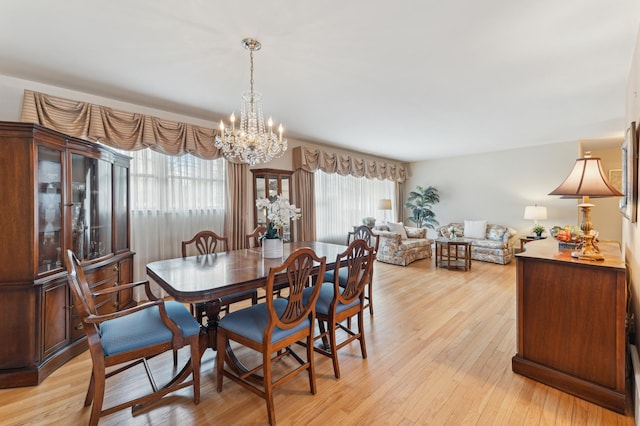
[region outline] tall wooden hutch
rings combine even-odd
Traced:
[[[129,158],[99,144],[77,139],[35,124],[0,122],[0,270],[0,377],[0,388],[36,385],[62,364],[87,348],[85,333],[75,311],[67,282],[64,253],[68,249],[72,249],[85,266],[88,280],[95,290],[133,281],[133,256],[129,242]],[[132,293],[96,300],[101,313],[108,313],[133,304]]]

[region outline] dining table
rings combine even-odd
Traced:
[[[260,247],[247,249],[235,250],[203,255],[176,258],[151,262],[146,267],[147,275],[161,287],[174,300],[184,303],[205,303],[206,322],[203,326],[206,337],[206,343],[202,345],[201,351],[210,348],[216,350],[216,331],[221,305],[219,301],[221,297],[265,287],[270,268],[281,264],[291,253],[300,248],[310,248],[320,257],[326,257],[326,271],[335,269],[337,256],[346,250],[348,246],[316,241],[284,243],[283,257],[273,258],[263,258]],[[276,277],[276,284],[280,276],[281,282],[286,282],[285,272]],[[319,271],[319,263],[314,270]]]

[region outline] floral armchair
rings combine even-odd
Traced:
[[[432,257],[432,248],[433,240],[427,238],[427,228],[406,227],[401,223],[397,224],[391,223],[374,226],[373,233],[379,237],[379,244],[376,259],[382,262],[405,266],[417,260]]]

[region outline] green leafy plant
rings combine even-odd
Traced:
[[[537,225],[532,228],[532,232],[537,235],[539,235],[543,232],[545,231],[545,227],[540,225]]]
[[[434,229],[439,223],[435,218],[435,213],[431,210],[434,204],[439,203],[439,196],[437,188],[431,186],[425,187],[417,186],[415,190],[410,192],[407,200],[404,205],[404,207],[412,211],[412,216],[405,220],[415,223],[417,227]]]

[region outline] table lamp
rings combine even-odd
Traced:
[[[534,226],[538,225],[538,220],[547,220],[547,208],[542,206],[535,205],[533,206],[526,206],[524,214],[524,219],[533,220],[534,222]]]
[[[384,222],[387,223],[387,216],[386,211],[391,210],[392,206],[391,199],[380,199],[378,205],[378,209],[384,211]]]
[[[583,239],[582,248],[578,251],[572,253],[572,256],[582,259],[597,260],[604,260],[604,256],[600,252],[595,239],[597,234],[594,230],[590,215],[590,210],[594,205],[589,203],[590,197],[595,198],[600,198],[616,196],[625,196],[621,192],[614,188],[607,180],[601,165],[600,158],[592,158],[588,154],[583,158],[578,158],[573,169],[565,180],[556,189],[549,193],[549,195],[558,195],[564,198],[582,198],[582,203],[578,205],[582,212],[582,222],[580,226],[583,232]]]

